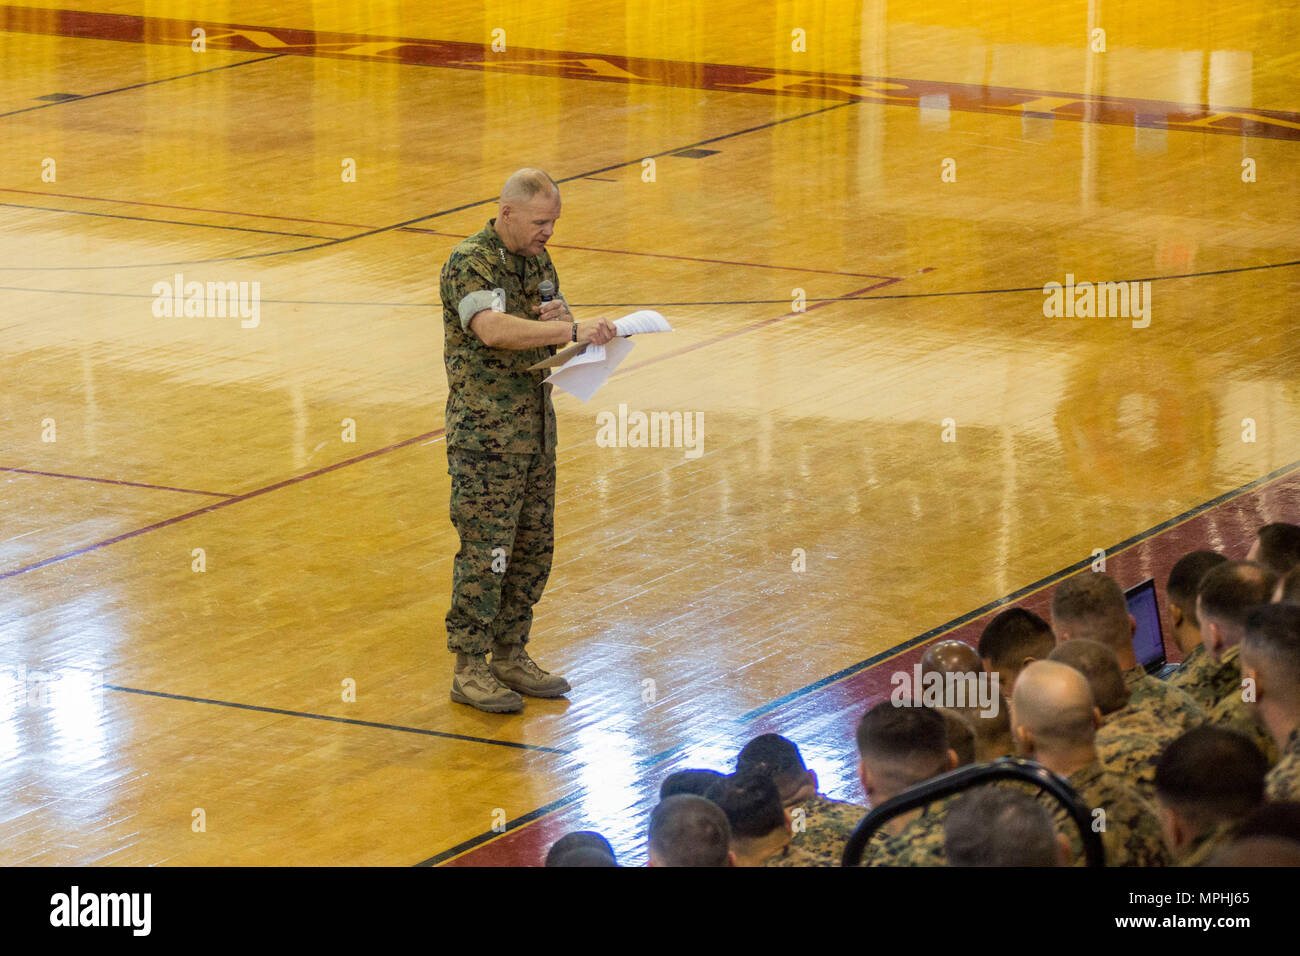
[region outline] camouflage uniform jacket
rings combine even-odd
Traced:
[[[1146,709],[1162,724],[1178,727],[1182,732],[1206,722],[1206,714],[1190,695],[1181,689],[1151,676],[1140,665],[1124,672],[1124,681],[1130,692],[1129,706],[1139,709]]]
[[[890,837],[886,844],[868,858],[864,857],[865,865],[875,867],[946,866],[944,851],[945,834],[944,829],[948,809],[955,798],[951,796],[933,801],[925,806],[919,815],[907,823],[899,833]]]
[[[1300,727],[1296,727],[1290,734],[1281,752],[1279,760],[1266,777],[1266,794],[1269,799],[1275,801],[1300,801]]]
[[[1268,733],[1254,718],[1251,707],[1243,698],[1239,657],[1240,650],[1238,646],[1229,649],[1221,659],[1225,672],[1231,675],[1233,682],[1232,688],[1209,710],[1208,721],[1212,724],[1239,732],[1253,741],[1271,766],[1277,762],[1279,756],[1275,745]]]
[[[1180,856],[1176,864],[1181,867],[1191,867],[1204,866],[1215,851],[1233,840],[1240,821],[1233,820],[1221,823],[1197,836]]]
[[[547,370],[528,371],[529,366],[554,354],[555,345],[518,350],[488,347],[468,327],[473,314],[490,307],[524,319],[537,320],[530,308],[541,304],[538,286],[543,279],[559,285],[548,251],[526,258],[509,252],[494,227],[494,218],[478,233],[458,243],[442,269],[440,291],[444,315],[444,357],[449,387],[445,417],[448,448],[499,454],[554,454],[556,443],[555,413],[550,395],[551,385],[543,385]],[[497,289],[504,298],[504,305],[494,299]]]
[[[1164,748],[1183,733],[1179,725],[1159,722],[1150,711],[1130,704],[1106,716],[1096,735],[1095,743],[1099,759],[1104,768],[1114,774],[1148,800],[1154,799],[1155,764]]]
[[[866,808],[850,803],[831,799],[815,793],[811,798],[790,809],[794,834],[786,852],[767,862],[766,866],[806,866],[839,867],[849,835],[868,812]]]
[[[1227,694],[1236,689],[1240,676],[1238,667],[1234,667],[1232,662],[1216,662],[1210,657],[1203,644],[1199,644],[1189,653],[1177,670],[1168,677],[1167,683],[1185,691],[1207,712]]]
[[[1101,835],[1108,867],[1137,866],[1161,866],[1169,864],[1169,857],[1157,816],[1148,803],[1114,774],[1104,769],[1098,760],[1072,773],[1066,779],[1093,816],[1093,824],[1100,830],[1099,822],[1105,825]],[[1065,834],[1070,842],[1074,865],[1082,867],[1086,863],[1077,827],[1065,809],[1057,800],[1043,793],[1040,797],[1050,809],[1059,831]],[[1104,811],[1104,816],[1098,815],[1097,810]]]

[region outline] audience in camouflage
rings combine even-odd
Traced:
[[[1300,604],[1268,604],[1254,609],[1248,616],[1240,652],[1243,679],[1249,690],[1253,685],[1253,700],[1246,705],[1255,721],[1266,729],[1278,752],[1278,760],[1268,774],[1266,784],[1268,798],[1279,801],[1300,801]]]
[[[860,778],[871,805],[875,807],[924,781],[954,768],[957,758],[949,747],[944,718],[937,710],[919,706],[896,706],[887,699],[868,710],[859,723],[857,733]],[[877,831],[864,851],[863,864],[870,866],[922,866],[943,865],[943,824],[946,801],[936,801],[918,810],[913,810],[894,818]]]
[[[818,792],[819,782],[815,772],[807,767],[797,746],[786,738],[776,734],[764,734],[752,740],[741,750],[736,762],[736,773],[754,770],[765,772],[771,777],[779,790],[784,808],[789,812],[793,834],[788,849],[779,857],[768,861],[768,866],[839,866],[848,837],[866,813],[866,808],[852,803],[830,799]]]
[[[1136,707],[1129,703],[1130,695],[1116,656],[1109,647],[1094,641],[1077,639],[1058,646],[1048,658],[1075,668],[1087,679],[1102,721],[1095,740],[1098,756],[1104,768],[1116,774],[1148,801],[1153,798],[1156,762],[1163,748],[1177,738],[1181,732],[1178,725],[1161,723],[1153,717],[1149,709]]]
[[[1224,555],[1208,550],[1198,550],[1185,555],[1177,561],[1171,570],[1166,587],[1166,594],[1172,628],[1171,635],[1183,656],[1180,666],[1168,679],[1169,683],[1187,692],[1207,711],[1233,687],[1224,685],[1225,679],[1220,665],[1208,656],[1201,636],[1199,620],[1196,615],[1196,600],[1200,582],[1209,571],[1228,560]],[[1231,684],[1232,674],[1227,672],[1226,681]]]
[[[1003,699],[1010,691],[1010,685],[1002,687],[999,679],[997,706],[991,711],[968,702],[962,708],[953,707],[954,711],[965,720],[974,738],[974,754],[970,761],[964,758],[965,735],[958,729],[959,739],[950,739],[954,750],[958,751],[959,764],[988,761],[1013,754],[1008,711]],[[920,662],[922,678],[933,671],[942,674],[978,674],[987,672],[979,653],[967,643],[954,640],[943,640],[932,644],[923,655]]]
[[[735,865],[735,857],[730,848],[730,830],[726,816],[719,806],[706,798],[690,794],[678,794],[661,801],[652,812],[649,825],[648,853],[650,867],[722,867]]]
[[[1251,691],[1243,686],[1239,657],[1248,614],[1257,606],[1269,601],[1276,580],[1271,572],[1259,565],[1249,562],[1234,561],[1219,565],[1204,576],[1198,589],[1197,612],[1207,653],[1224,671],[1224,681],[1231,686],[1209,711],[1208,719],[1212,723],[1239,731],[1252,739],[1272,765],[1278,758],[1277,747],[1269,736],[1253,718],[1246,699]]]
[[[970,790],[953,801],[947,813],[944,828],[944,853],[948,866],[1034,867],[1070,865],[1069,844],[1065,837],[1057,832],[1051,815],[1042,803],[1027,794],[1005,787],[985,786]]]
[[[1102,768],[1095,745],[1095,732],[1101,721],[1087,679],[1073,667],[1054,661],[1038,661],[1027,666],[1018,677],[1013,693],[1012,712],[1013,732],[1022,755],[1038,762],[1067,781],[1090,809],[1101,833],[1108,866],[1142,866],[1163,865],[1169,860],[1155,813],[1141,796],[1114,774]],[[1071,842],[1071,858],[1080,866],[1085,860],[1077,829],[1063,807],[1053,799],[1050,803],[1059,828]]]
[[[1201,866],[1217,849],[1236,838],[1239,825],[1264,800],[1264,782],[1267,766],[1264,757],[1249,739],[1234,731],[1208,725],[1193,729],[1171,743],[1160,757],[1156,767],[1156,805],[1165,840],[1172,856],[1180,866]]]
[[[1089,639],[1105,645],[1116,654],[1130,693],[1130,704],[1139,709],[1146,709],[1160,724],[1177,726],[1183,731],[1205,721],[1205,712],[1185,691],[1152,677],[1137,661],[1132,642],[1137,622],[1129,612],[1123,592],[1113,578],[1105,573],[1086,571],[1062,582],[1054,591],[1052,607],[1052,627],[1059,645],[1074,639]]]

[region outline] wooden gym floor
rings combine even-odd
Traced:
[[[1002,599],[1042,601],[1052,580],[1104,548],[1126,587],[1206,543],[1242,555],[1257,524],[1300,517],[1300,402],[1297,6],[1193,3],[924,3],[446,3],[64,3],[0,5],[0,482],[0,845],[3,864],[358,865],[534,863],[554,835],[583,825],[605,830],[626,862],[642,862],[645,811],[665,772],[687,764],[726,768],[740,742],[769,729],[795,738],[835,795],[861,800],[853,778],[851,723],[926,639],[971,633]],[[560,179],[565,203],[551,253],[580,318],[659,308],[677,331],[646,338],[590,404],[556,393],[560,432],[556,565],[534,626],[534,655],[575,684],[568,701],[530,701],[523,716],[492,716],[450,703],[444,628],[456,541],[448,519],[439,269],[455,242],[483,227],[504,177],[530,164]],[[598,446],[596,415],[620,408],[702,414],[702,450]],[[1045,317],[1045,284],[1148,280],[1149,325],[1125,316]],[[258,317],[158,315],[159,285],[257,282]]]

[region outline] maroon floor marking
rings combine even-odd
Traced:
[[[871,103],[918,108],[925,97],[945,96],[950,110],[1217,134],[1300,140],[1300,113],[1246,108],[1216,108],[1200,104],[896,78],[790,70],[512,47],[498,54],[485,44],[327,32],[292,28],[221,24],[200,19],[177,19],[0,5],[0,31],[119,41],[190,46],[194,27],[206,29],[208,49],[326,57],[616,83]]]
[[[233,498],[238,496],[232,494],[211,492],[145,483],[78,475],[40,471],[14,467],[0,466],[0,471],[39,476],[61,478],[142,488],[227,498]]]

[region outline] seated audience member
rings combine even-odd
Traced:
[[[1177,725],[1163,724],[1154,719],[1149,710],[1132,706],[1129,702],[1130,694],[1116,656],[1109,647],[1094,641],[1078,639],[1059,645],[1048,658],[1077,669],[1087,679],[1102,721],[1095,738],[1095,744],[1102,766],[1118,776],[1148,801],[1154,797],[1155,768],[1162,749],[1181,735]]]
[[[1169,860],[1155,813],[1133,788],[1100,766],[1094,738],[1101,719],[1086,678],[1072,667],[1055,661],[1038,661],[1027,666],[1016,681],[1011,712],[1013,731],[1020,752],[1065,779],[1097,818],[1105,822],[1102,839],[1108,866],[1140,866],[1163,865]],[[1057,801],[1051,800],[1052,811],[1059,828],[1071,842],[1071,856],[1078,866],[1086,862],[1075,823]]]
[[[1253,702],[1245,704],[1250,714],[1268,733],[1276,748],[1278,759],[1266,778],[1266,791],[1269,799],[1277,801],[1300,801],[1300,605],[1270,604],[1256,608],[1248,615],[1240,655],[1242,672],[1247,684],[1253,684]]]
[[[1056,643],[1050,625],[1038,615],[1024,608],[1012,607],[997,614],[986,626],[978,642],[978,654],[985,672],[998,677],[1000,693],[1004,699],[1010,700],[1015,681],[1022,669],[1030,662],[1046,659]]]
[[[1258,563],[1277,577],[1281,577],[1300,565],[1300,526],[1286,523],[1271,523],[1260,528],[1253,544],[1247,555],[1247,561]]]
[[[703,797],[691,794],[678,794],[661,801],[652,812],[649,827],[649,866],[654,867],[723,867],[735,865],[735,857],[731,851],[729,826],[724,812],[718,805]]]
[[[661,801],[675,795],[688,794],[703,796],[719,781],[726,776],[718,771],[707,769],[685,769],[670,774],[661,784],[659,796]]]
[[[944,826],[944,852],[948,866],[997,867],[1045,867],[1070,865],[1068,840],[1056,831],[1051,815],[1040,802],[1027,794],[1006,787],[986,786],[967,791],[951,803]]]
[[[1182,866],[1201,866],[1219,848],[1237,837],[1237,827],[1263,802],[1266,764],[1263,756],[1249,739],[1239,733],[1207,724],[1189,731],[1170,744],[1159,758],[1155,779],[1157,809],[1167,845],[1174,859]]]
[[[959,737],[949,738],[954,750],[958,752],[959,764],[989,761],[1014,754],[1014,746],[1011,740],[1009,718],[1002,699],[1011,690],[1009,686],[999,688],[990,708],[983,707],[968,694],[963,706],[957,707],[957,700],[945,703],[965,720],[974,738],[974,754],[969,760],[965,759],[963,750],[965,734],[958,730]],[[923,680],[929,673],[971,675],[977,678],[986,672],[978,651],[968,644],[955,640],[943,640],[932,644],[923,655],[920,663]]]
[[[1272,597],[1272,603],[1281,603],[1300,604],[1300,566],[1288,572],[1285,576],[1279,579]]]
[[[767,865],[839,867],[848,837],[866,813],[866,808],[852,803],[832,799],[820,794],[817,773],[807,767],[797,746],[785,737],[775,734],[764,734],[747,743],[736,759],[736,773],[759,770],[768,774],[779,789],[783,806],[790,812],[793,832],[789,852]]]
[[[791,837],[790,817],[782,804],[779,790],[772,778],[761,770],[755,769],[733,774],[716,783],[707,796],[723,810],[729,824],[731,836],[730,847],[737,867],[758,867],[766,865],[770,859],[786,857]]]
[[[1228,560],[1224,555],[1208,550],[1198,550],[1181,557],[1171,570],[1166,587],[1166,595],[1174,640],[1184,657],[1177,670],[1167,678],[1168,682],[1190,694],[1204,710],[1208,711],[1225,694],[1235,688],[1223,685],[1223,678],[1215,675],[1221,669],[1208,655],[1204,646],[1196,613],[1196,599],[1200,582],[1209,571]]]
[[[1245,698],[1249,693],[1241,686],[1242,675],[1239,657],[1248,614],[1257,606],[1268,603],[1275,581],[1271,573],[1259,565],[1247,562],[1227,562],[1211,570],[1202,580],[1198,592],[1197,610],[1207,654],[1218,664],[1225,684],[1230,688],[1209,711],[1209,722],[1239,731],[1252,739],[1272,765],[1278,756],[1274,743],[1260,725],[1253,719]]]
[[[956,756],[949,747],[944,719],[937,709],[920,706],[897,706],[885,699],[866,712],[857,728],[860,779],[871,804],[875,807],[924,781],[956,767]],[[876,832],[864,852],[862,864],[870,866],[914,866],[943,865],[943,828],[945,800],[940,800],[893,818]]]
[[[1105,645],[1116,654],[1130,694],[1130,705],[1147,710],[1159,722],[1186,730],[1205,721],[1205,712],[1185,691],[1152,677],[1137,661],[1132,642],[1137,620],[1129,613],[1123,592],[1113,578],[1104,573],[1087,571],[1062,581],[1053,594],[1052,625],[1058,645],[1074,639],[1089,639]]]
[[[545,867],[568,866],[618,866],[612,846],[604,836],[594,831],[577,831],[565,835],[554,843],[545,860]],[[602,862],[598,858],[603,856],[609,862]]]
[[[976,745],[974,733],[963,711],[947,708],[936,708],[944,718],[947,736],[950,747],[955,756],[957,767],[973,764],[976,759]]]

